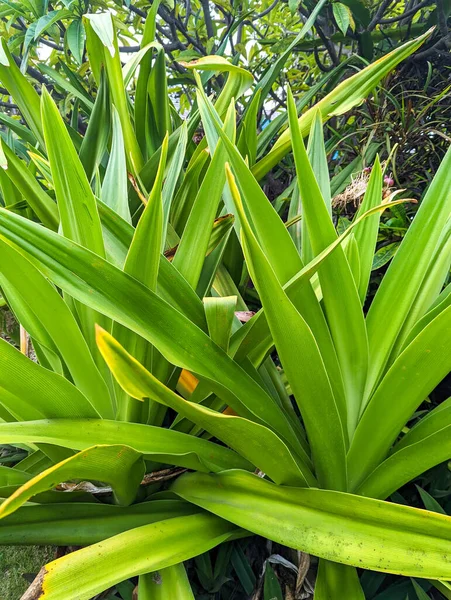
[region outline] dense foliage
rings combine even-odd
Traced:
[[[110,590],[110,598],[130,598],[137,583],[139,600],[242,597],[395,600],[451,597],[451,522],[448,512],[451,413],[446,396],[436,390],[451,369],[450,209],[449,90],[444,71],[448,64],[447,3],[263,3],[202,2],[137,4],[64,2],[62,7],[30,0],[1,5],[5,36],[0,42],[0,82],[4,91],[0,160],[0,284],[4,303],[19,325],[18,346],[0,339],[0,498],[0,544],[33,544],[78,547],[45,566],[23,599],[87,600]]]

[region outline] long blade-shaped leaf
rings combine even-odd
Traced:
[[[63,447],[81,450],[91,447],[93,440],[102,445],[126,445],[150,457],[156,461],[208,472],[234,468],[252,469],[251,464],[231,450],[209,441],[176,431],[153,426],[96,419],[60,419],[27,421],[15,423],[0,423],[0,443],[18,443],[34,441],[58,445]]]
[[[55,488],[55,482],[62,482],[75,479],[100,481],[112,486],[116,500],[119,504],[128,505],[134,501],[138,487],[141,482],[145,472],[145,464],[141,455],[130,447],[124,446],[93,446],[59,463],[40,473],[24,484],[6,500],[0,505],[0,519],[15,511],[33,496],[37,494]]]
[[[335,252],[323,262],[319,270],[324,306],[341,369],[346,394],[348,431],[351,438],[357,422],[366,379],[368,359],[368,349],[364,317],[356,286],[348,263],[342,248],[338,248]],[[316,256],[338,238],[313,171],[308,159],[296,115],[296,110],[293,98],[289,89],[288,106],[289,120],[297,177],[303,209],[303,217],[306,221],[313,252]]]
[[[8,48],[6,40],[2,37],[0,41],[0,80],[2,85],[6,87],[18,106],[25,120],[33,132],[40,144],[44,147],[44,137],[42,127],[39,96],[31,84],[21,72],[19,68],[16,64]]]
[[[56,358],[58,363],[60,356],[78,388],[89,400],[94,408],[85,416],[93,416],[97,413],[106,417],[113,417],[111,400],[108,389],[92,358],[85,340],[75,319],[66,303],[51,283],[18,251],[0,237],[0,281],[8,299],[11,308],[15,313],[18,319],[35,341],[42,344],[43,348]],[[80,412],[85,404],[86,400],[80,406]],[[81,411],[77,416],[84,416]]]
[[[57,230],[59,223],[59,212],[56,204],[45,192],[28,169],[25,163],[21,161],[2,139],[0,142],[0,151],[4,156],[1,166],[10,179],[24,197],[29,205],[44,224],[54,230]]]
[[[158,521],[198,513],[201,509],[191,504],[178,500],[156,500],[132,505],[128,507],[98,503],[77,503],[69,502],[47,505],[26,505],[2,519],[0,530],[0,543],[7,545],[15,544],[28,545],[65,545],[84,546],[95,543],[128,530]]]
[[[424,578],[451,579],[451,518],[440,514],[334,491],[277,486],[252,474],[235,471],[216,475],[188,474],[181,477],[172,485],[172,490],[182,497],[236,524],[284,545],[340,563],[386,572]]]
[[[186,401],[160,382],[121,347],[116,340],[105,331],[98,330],[97,338],[102,354],[117,380],[128,394],[139,399],[149,398],[173,409],[183,416],[202,427],[253,463],[275,481],[279,483],[297,482],[303,485],[315,484],[307,464],[303,465],[306,476],[300,470],[286,446],[275,434],[265,427],[242,418],[218,413],[204,406]]]
[[[407,346],[394,363],[378,387],[365,410],[357,428],[348,456],[349,475],[352,490],[386,455],[404,425],[420,404],[434,388],[451,370],[451,338],[442,334],[451,327],[451,306],[444,310]],[[367,443],[370,435],[372,436],[371,444]],[[372,435],[376,429],[377,435]]]
[[[241,220],[243,249],[252,279],[258,291],[279,356],[302,415],[311,447],[315,469],[320,484],[337,489],[346,489],[345,441],[341,420],[326,371],[316,342],[307,324],[286,295],[257,241],[246,218],[239,194],[231,172],[227,169],[228,182]]]
[[[414,303],[424,277],[429,267],[438,242],[451,210],[451,195],[449,191],[451,183],[451,148],[444,158],[409,229],[377,291],[367,316],[367,324],[370,353],[370,367],[367,386],[367,398],[369,398],[376,384],[383,374],[385,366],[389,360],[390,354],[405,321]],[[390,320],[385,319],[390,313]]]
[[[183,564],[178,564],[160,570],[156,572],[140,576],[139,581],[139,594],[140,600],[171,600],[177,598],[177,600],[194,600],[194,596]]]
[[[62,377],[38,365],[26,357],[6,341],[0,339],[0,384],[2,392],[0,396],[0,403],[18,419],[29,419],[75,417],[96,417],[97,413],[93,407],[78,389]]]
[[[321,112],[322,120],[325,121],[332,116],[342,114],[363,102],[366,97],[376,86],[381,79],[386,75],[399,63],[419,48],[431,33],[427,32],[423,35],[402,45],[356,74],[341,83],[315,106],[305,112],[299,119],[299,125],[302,135],[306,136],[310,130],[312,121],[317,110]],[[271,151],[253,167],[254,176],[259,180],[289,152],[291,145],[290,130],[286,130],[279,138]]]
[[[204,513],[202,514],[175,518],[158,522],[127,531],[90,547],[69,554],[46,565],[37,578],[42,590],[41,596],[42,600],[58,600],[62,597],[76,597],[80,600],[87,600],[113,585],[130,577],[173,565],[202,553],[241,533],[234,525],[215,516]],[[34,592],[23,595],[23,600],[33,600]],[[83,571],[83,579],[77,576]]]
[[[18,225],[17,235],[12,236],[18,247],[26,240],[26,250],[40,262],[40,267],[55,283],[73,297],[108,316],[136,332],[157,347],[169,362],[198,374],[208,380],[217,393],[246,416],[255,415],[255,420],[263,421],[280,433],[296,446],[298,442],[289,422],[272,398],[237,364],[202,331],[177,310],[136,280],[96,255],[60,236],[5,210],[0,208],[0,222]]]

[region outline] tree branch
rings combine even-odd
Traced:
[[[398,16],[380,20],[378,24],[383,25],[390,24],[404,19],[409,17],[413,15],[424,7],[429,6],[435,3],[431,0],[426,0],[406,11],[401,15]]]

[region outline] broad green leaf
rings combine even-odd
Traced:
[[[379,385],[366,408],[357,427],[348,456],[348,470],[351,491],[371,472],[386,455],[405,423],[427,396],[449,372],[451,368],[451,340],[444,333],[451,325],[451,307],[448,307],[424,328],[421,332],[405,349],[395,361]],[[371,444],[367,443],[371,435]],[[376,429],[377,436],[372,435]]]
[[[0,505],[0,519],[15,511],[32,497],[37,494],[54,488],[56,484],[69,480],[90,480],[99,481],[112,487],[116,502],[122,505],[130,505],[135,499],[138,488],[145,473],[145,464],[141,455],[133,449],[126,446],[102,446],[98,445],[87,449],[47,469],[25,483]]]
[[[99,415],[113,418],[111,399],[106,385],[94,362],[76,321],[66,303],[54,287],[26,258],[0,237],[0,281],[11,307],[21,324],[25,326],[32,338],[57,358],[61,357],[70,375],[80,391],[86,396],[80,404],[80,412],[77,416],[83,416],[82,410],[90,409],[84,415],[93,416]],[[93,407],[88,405],[87,397]],[[77,415],[73,412],[66,415]]]
[[[233,525],[212,515],[202,514],[169,519],[130,530],[89,547],[77,551],[47,564],[41,571],[39,576],[42,583],[42,600],[58,600],[63,596],[76,596],[78,600],[88,600],[98,593],[127,578],[168,567],[207,551],[226,540],[243,535],[240,530]],[[32,596],[25,595],[23,600],[31,600]],[[83,578],[79,577],[79,572],[83,572]]]
[[[239,471],[217,474],[186,474],[176,480],[171,489],[181,497],[257,534],[282,544],[332,561],[373,570],[424,578],[447,579],[451,577],[450,556],[451,518],[443,515],[400,505],[335,491],[277,486],[252,474]]]
[[[275,434],[265,427],[242,418],[218,413],[206,407],[185,400],[161,383],[118,344],[107,332],[98,330],[97,338],[99,347],[105,360],[119,383],[130,396],[141,400],[149,398],[171,408],[184,417],[199,425],[214,436],[220,439],[279,483],[283,482],[300,483],[304,485],[314,484],[314,479],[306,463],[302,464],[302,470],[297,466],[287,447]],[[304,462],[309,462],[306,456]]]
[[[341,370],[345,392],[347,411],[347,423],[343,422],[351,439],[357,422],[365,384],[368,361],[368,350],[364,317],[356,286],[348,263],[342,248],[338,249],[322,263],[319,273],[325,311]],[[297,177],[303,209],[303,218],[306,222],[314,255],[316,256],[337,239],[337,235],[313,171],[309,163],[300,128],[296,116],[296,110],[293,98],[289,89],[288,104],[289,120]]]
[[[141,575],[139,578],[138,591],[140,600],[195,600],[183,563],[179,563],[152,573]]]
[[[422,45],[431,32],[427,32],[421,36],[404,44],[368,66],[358,73],[342,82],[330,93],[299,117],[299,128],[303,136],[307,135],[310,130],[312,121],[317,110],[321,112],[323,122],[332,116],[343,114],[355,106],[361,104],[369,93],[375,88],[379,81],[402,61],[409,56]],[[273,148],[264,158],[257,162],[253,169],[254,175],[258,181],[289,152],[291,145],[291,135],[290,130],[286,130],[278,139]]]
[[[128,182],[125,151],[120,119],[116,109],[113,104],[112,109],[112,139],[111,150],[105,175],[102,185],[102,192],[101,197],[103,202],[109,206],[119,214],[122,218],[131,223],[131,219],[128,201]]]
[[[283,290],[262,249],[259,245],[248,223],[234,179],[229,168],[227,168],[227,177],[241,222],[242,228],[241,233],[244,255],[253,282],[257,289],[279,357],[302,415],[311,448],[315,471],[320,484],[337,489],[346,489],[345,437],[341,419],[324,365],[317,344],[309,327]]]
[[[46,194],[24,162],[17,157],[12,149],[2,140],[0,141],[1,165],[2,169],[24,197],[28,204],[36,214],[43,224],[52,229],[57,230],[59,223],[59,214],[57,204]]]
[[[201,510],[191,504],[178,500],[153,500],[153,501],[136,504],[129,507],[98,503],[65,503],[46,505],[27,505],[20,508],[15,512],[2,519],[0,530],[0,543],[7,545],[15,544],[32,545],[64,545],[85,546],[90,545],[128,530],[158,521],[197,513]]]
[[[59,20],[61,20],[71,16],[71,11],[64,9],[58,10],[51,10],[45,15],[41,17],[37,20],[35,29],[34,30],[34,40],[36,40],[55,23]]]
[[[5,38],[0,39],[0,82],[6,88],[13,98],[26,122],[35,135],[41,146],[45,146],[41,119],[40,106],[40,97],[31,84],[21,72],[19,68],[16,64],[9,50]]]
[[[375,253],[373,257],[372,265],[371,270],[376,270],[387,264],[394,256],[396,253],[401,242],[393,242],[379,248]]]
[[[314,600],[333,600],[337,590],[340,589],[343,596],[347,600],[365,600],[365,596],[359,581],[357,570],[353,567],[331,561],[320,559],[317,578],[315,584],[315,591]]]
[[[225,297],[205,297],[203,300],[206,316],[209,334],[214,341],[228,353],[229,341],[236,309],[237,300],[237,296],[227,296]]]
[[[340,31],[345,35],[351,23],[351,13],[349,8],[343,4],[339,2],[333,2],[332,5],[334,17]]]
[[[10,344],[4,340],[0,340],[0,356],[1,360],[0,377],[0,384],[2,392],[0,396],[0,403],[18,419],[29,419],[75,417],[97,417],[96,411],[78,389],[62,377],[38,365],[23,355]]]
[[[84,26],[81,18],[79,19],[75,19],[71,22],[66,31],[66,39],[68,47],[72,54],[76,62],[80,65],[82,65],[86,34],[85,33]]]

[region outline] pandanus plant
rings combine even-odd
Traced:
[[[27,456],[12,468],[0,467],[0,544],[73,544],[82,548],[45,566],[24,597],[54,600],[85,599],[139,574],[139,598],[194,598],[182,563],[224,542],[256,534],[320,557],[315,599],[364,598],[356,567],[439,581],[451,579],[451,520],[446,516],[384,501],[402,485],[451,456],[449,402],[445,402],[410,427],[410,417],[451,367],[450,288],[443,288],[450,267],[450,153],[446,156],[365,317],[364,307],[381,212],[404,200],[382,199],[382,168],[376,159],[363,201],[351,226],[339,237],[331,219],[329,178],[321,122],[358,104],[386,73],[421,45],[423,38],[407,43],[344,82],[311,109],[303,111],[316,90],[296,103],[288,89],[288,112],[257,137],[257,115],[268,78],[243,100],[253,81],[249,72],[216,56],[191,63],[197,85],[196,109],[183,123],[168,98],[162,50],[153,41],[154,16],[150,15],[141,53],[122,69],[110,15],[93,15],[86,22],[90,67],[99,89],[94,101],[73,73],[71,83],[54,72],[54,80],[73,94],[82,118],[90,117],[83,137],[77,131],[78,117],[66,124],[46,88],[40,96],[16,66],[3,42],[0,58],[0,79],[19,105],[26,125],[3,115],[11,133],[2,137],[0,232],[0,284],[7,303],[34,344],[38,365],[5,341],[0,341],[0,442],[27,450]],[[292,150],[298,183],[290,203],[290,220],[285,223],[263,192],[258,180]],[[214,70],[229,74],[214,105],[203,89]],[[260,308],[244,325],[236,316],[248,308],[242,296],[252,281]],[[158,473],[168,465],[188,470],[162,491]],[[190,140],[201,119],[205,136],[197,146]],[[288,121],[289,126],[268,152],[270,139]],[[235,101],[246,102],[238,128]],[[134,103],[126,89],[133,83]],[[308,151],[302,139],[309,134]]]

